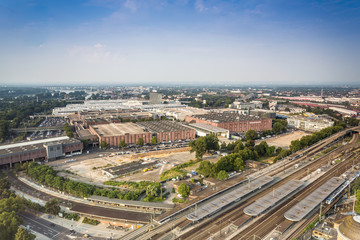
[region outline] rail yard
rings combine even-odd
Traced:
[[[298,236],[311,220],[303,220],[296,223],[288,220],[283,216],[287,211],[297,203],[334,177],[339,177],[354,164],[360,161],[354,150],[358,148],[359,134],[354,132],[352,139],[347,143],[337,147],[331,151],[316,159],[315,160],[314,155],[325,150],[339,141],[339,139],[352,131],[358,129],[352,129],[334,135],[310,147],[290,156],[279,164],[277,168],[270,170],[266,175],[274,179],[268,185],[258,189],[241,198],[227,204],[218,204],[219,209],[208,214],[201,219],[191,218],[209,206],[216,208],[215,202],[221,200],[221,197],[215,196],[207,201],[172,214],[170,218],[166,218],[166,221],[157,221],[163,224],[139,229],[121,239],[134,239],[141,234],[141,239],[166,239],[170,237],[178,239],[252,239],[257,236],[262,239],[266,237],[272,230],[276,229],[284,234],[288,234],[294,237]],[[301,180],[305,185],[294,187],[294,190],[288,189],[288,195],[274,203],[269,203],[270,206],[254,216],[251,216],[245,213],[255,202],[265,197],[276,193],[276,189],[283,188],[287,184],[291,184],[292,181],[296,181],[300,185]],[[331,162],[341,154],[343,160],[334,167]],[[309,180],[313,175],[317,175],[318,179],[314,181]],[[231,191],[237,191],[233,189],[226,193],[231,195]],[[317,204],[312,212],[316,212]],[[324,211],[331,206],[328,204]],[[246,180],[242,184],[249,184]],[[151,227],[153,230],[146,232]]]
[[[156,204],[136,204],[119,202],[109,203],[101,199],[77,201],[65,195],[55,195],[28,184],[11,173],[9,174],[13,187],[47,201],[52,198],[57,198],[72,211],[85,216],[95,217],[104,221],[120,221],[133,226],[141,227],[120,238],[123,239],[166,239],[170,237],[178,239],[252,239],[257,236],[263,239],[275,229],[284,234],[294,237],[298,236],[306,226],[314,220],[313,216],[319,207],[318,202],[314,202],[312,208],[295,221],[286,213],[297,204],[323,185],[335,177],[339,177],[360,160],[356,151],[359,147],[359,137],[358,128],[352,128],[335,134],[307,148],[293,154],[271,166],[245,176],[242,176],[235,181],[227,180],[228,186],[224,189],[213,193],[205,198],[200,199],[194,203],[182,208],[157,207]],[[338,183],[324,198],[318,201],[322,202],[342,184],[350,184],[348,178]],[[332,195],[332,202],[324,207],[323,211],[329,209],[343,192],[339,191],[339,195]],[[345,136],[352,136],[351,140],[347,142],[343,141]],[[342,159],[334,165],[334,159]],[[103,206],[107,204],[117,206]],[[312,180],[315,174],[316,181]]]

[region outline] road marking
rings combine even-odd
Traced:
[[[36,223],[37,224],[44,226],[47,230],[53,231],[57,233],[58,233],[58,231],[51,228],[45,225],[30,218],[26,216],[22,215],[21,214],[22,217],[27,219],[31,221]]]

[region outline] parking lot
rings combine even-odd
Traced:
[[[64,131],[62,130],[58,130],[50,131],[43,130],[39,131],[36,131],[31,133],[28,137],[33,140],[36,139],[41,139],[47,137],[56,137],[64,135]],[[39,125],[38,127],[49,127],[60,126],[64,126],[66,122],[65,121],[63,118],[59,118],[58,117],[54,118],[47,118],[42,121]]]

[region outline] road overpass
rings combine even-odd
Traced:
[[[48,126],[46,127],[34,127],[16,128],[10,128],[10,131],[16,133],[22,133],[40,131],[49,131],[64,130],[64,126]]]

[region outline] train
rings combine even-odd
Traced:
[[[325,203],[329,205],[333,203],[338,197],[339,195],[343,194],[348,186],[359,177],[360,177],[360,171],[357,171],[350,179],[346,181],[336,190],[327,198],[326,199]]]

